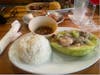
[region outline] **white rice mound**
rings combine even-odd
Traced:
[[[20,41],[19,39],[18,54],[19,58],[24,62],[28,64],[41,64],[47,62],[49,59],[50,61],[50,59],[52,52],[49,42],[44,36],[35,34],[34,36],[32,33],[29,33],[21,37]]]

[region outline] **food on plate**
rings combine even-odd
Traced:
[[[57,16],[53,14],[49,14],[51,15],[47,15],[52,18],[56,21],[58,22],[59,20],[58,16]]]
[[[47,35],[53,33],[54,31],[51,27],[47,26],[42,26],[38,27],[35,31],[35,33],[43,35]]]
[[[49,38],[50,42],[52,47],[58,51],[67,55],[76,56],[83,56],[88,54],[92,52],[91,51],[95,50],[94,49],[97,45],[97,37],[96,39],[95,35],[92,34],[84,31],[76,30],[69,30],[71,31],[64,30],[66,31],[61,31]]]
[[[50,59],[52,52],[51,48],[49,44],[49,42],[44,36],[30,33],[27,34],[21,37],[20,41],[19,39],[18,50],[18,55],[19,59],[25,63],[30,64],[35,64],[36,65],[44,63],[50,60]]]
[[[60,1],[62,8],[63,9],[67,8],[71,8],[74,7],[74,0],[60,0]]]
[[[63,15],[61,13],[52,11],[47,13],[48,17],[50,17],[54,19],[55,21],[59,23],[63,21],[64,19]]]
[[[54,2],[50,2],[49,5],[49,10],[56,10],[61,9],[61,6],[59,2],[55,1]]]
[[[32,10],[37,10],[48,9],[49,5],[50,4],[44,3],[38,3],[40,4],[35,4],[30,6],[29,9]]]
[[[48,13],[47,12],[46,10],[38,10],[40,11],[36,11],[32,12],[32,15],[35,17],[40,16],[44,16]]]
[[[26,6],[26,7],[28,11],[35,10],[54,10],[61,9],[61,6],[59,2],[55,1],[53,2],[47,2],[41,3],[43,2],[31,3]]]

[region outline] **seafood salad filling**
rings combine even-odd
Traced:
[[[91,40],[92,40],[96,37],[95,36],[87,32],[75,30],[71,31],[64,31],[57,33],[59,34],[54,34],[52,37],[54,38],[51,38],[51,41],[55,41],[56,42],[62,46],[67,46],[65,47],[71,46],[75,46],[88,45],[92,45],[93,44]],[[94,40],[94,42],[95,42],[95,41]]]

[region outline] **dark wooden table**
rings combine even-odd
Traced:
[[[29,73],[22,70],[14,66],[9,60],[8,55],[8,51],[11,44],[9,44],[9,45],[5,50],[1,56],[0,54],[0,74],[23,74],[28,73],[29,75]],[[11,25],[10,25],[13,20],[17,19],[19,19],[19,20],[22,24],[22,26],[20,30],[24,35],[25,33],[29,32],[27,25],[24,24],[21,18],[22,18],[23,15],[27,13],[26,11],[25,13],[26,10],[24,6],[18,6],[20,7],[16,7],[18,12],[16,17],[15,18],[14,17],[12,21],[12,19],[9,19],[7,24],[3,25],[0,25],[0,39],[3,37],[6,32],[10,29]],[[90,67],[84,70],[74,73],[72,74],[100,74],[100,60],[97,61],[97,62]],[[71,20],[67,19],[62,23],[58,25],[60,26],[73,27],[78,27],[78,26],[72,23]],[[95,15],[94,17],[94,21],[99,25],[100,25],[100,21],[99,23],[100,19],[100,16],[99,15]],[[92,32],[95,34],[100,38],[100,31],[95,31],[97,32]],[[8,14],[4,14],[7,16],[8,16]]]

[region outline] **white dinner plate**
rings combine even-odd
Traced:
[[[17,47],[18,41],[20,38],[16,40],[11,46],[9,50],[9,51],[8,55],[11,62],[17,67],[23,70],[31,73],[46,74],[64,74],[73,73],[79,71],[80,71],[89,67],[95,63],[96,63],[97,59],[98,61],[100,57],[100,44],[97,46],[93,52],[83,57],[77,57],[67,56],[57,52],[56,53],[53,49],[53,53],[51,61],[45,64],[40,65],[36,66],[37,65],[32,65],[26,64],[20,60],[19,59],[16,53],[17,53]],[[69,30],[74,28],[61,27],[57,29],[60,31],[63,30]]]

